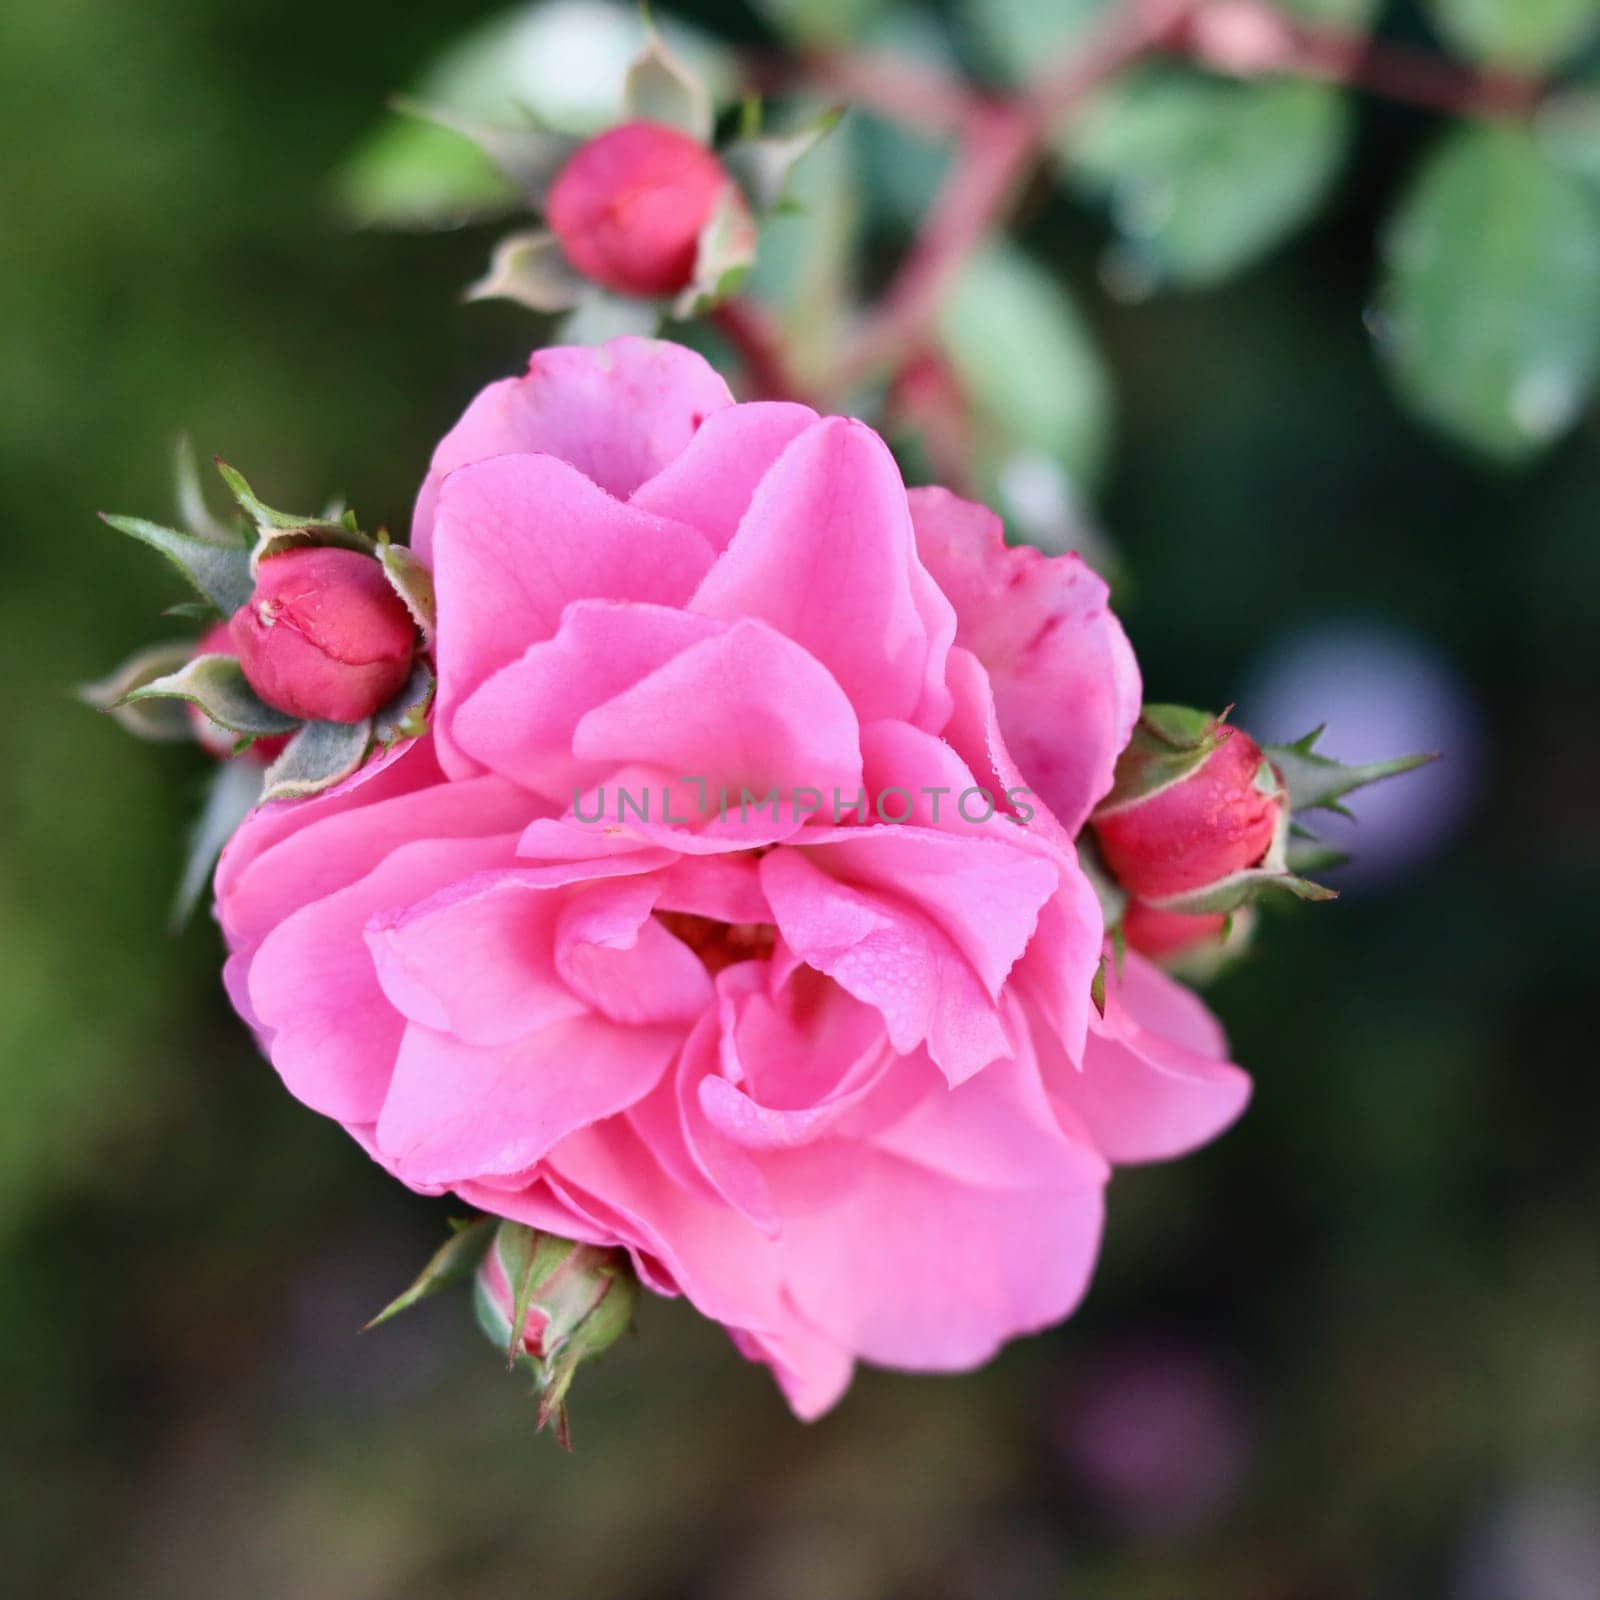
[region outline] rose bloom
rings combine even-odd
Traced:
[[[786,403],[738,404],[702,359],[674,345],[634,339],[535,354],[526,376],[490,385],[439,445],[417,503],[412,543],[436,576],[438,696],[430,729],[321,796],[260,807],[232,840],[217,873],[231,993],[292,1093],[345,1128],[401,1181],[583,1242],[627,1248],[648,1288],[687,1297],[773,1372],[796,1413],[812,1418],[838,1400],[858,1359],[918,1372],[967,1369],[1074,1309],[1095,1261],[1110,1166],[1174,1156],[1211,1138],[1241,1111],[1249,1086],[1201,1003],[1134,953],[1108,971],[1103,1018],[1090,995],[1106,944],[1100,908],[1071,843],[1111,780],[1141,703],[1137,668],[1101,581],[1077,559],[1005,547],[994,515],[938,489],[906,490],[887,447],[865,425]],[[717,789],[821,790],[828,806],[717,811]],[[832,789],[913,797],[905,823],[832,812]],[[641,797],[671,790],[676,821],[615,817],[616,788]],[[1001,800],[988,820],[968,822],[951,801],[979,787]]]

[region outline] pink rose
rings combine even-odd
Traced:
[[[218,871],[230,990],[293,1094],[338,1121],[402,1181],[588,1244],[625,1247],[649,1288],[685,1295],[774,1373],[797,1413],[814,1417],[840,1397],[857,1359],[919,1371],[964,1369],[1071,1312],[1096,1257],[1109,1165],[1170,1157],[1206,1141],[1239,1114],[1249,1090],[1203,1005],[1135,954],[1109,972],[1103,1017],[1090,1000],[1105,943],[1100,908],[1071,844],[1111,779],[1140,707],[1138,671],[1100,580],[1078,560],[1004,548],[997,518],[940,490],[906,490],[887,448],[867,426],[786,403],[735,404],[711,367],[675,345],[632,340],[536,353],[525,377],[490,385],[440,444],[417,504],[413,541],[437,581],[439,691],[430,731],[316,798],[261,807],[234,838]],[[907,796],[903,824],[790,803],[744,815],[694,803],[719,789]],[[578,820],[617,791],[672,799],[672,815]]]

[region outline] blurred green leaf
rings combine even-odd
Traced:
[[[859,40],[862,29],[885,8],[885,0],[754,0],[756,9],[787,37],[797,43],[810,46],[847,44]]]
[[[1440,33],[1453,48],[1484,63],[1534,71],[1553,65],[1582,46],[1600,23],[1600,0],[1429,0],[1429,10]]]
[[[1508,127],[1462,127],[1445,136],[1411,186],[1388,230],[1379,327],[1397,384],[1411,406],[1436,425],[1496,457],[1514,462],[1534,454],[1570,427],[1592,388],[1600,356],[1600,205],[1582,182],[1555,166],[1527,133]]]
[[[939,332],[959,379],[980,420],[1009,448],[1032,447],[1062,461],[1076,481],[1092,481],[1102,463],[1109,435],[1111,402],[1108,379],[1090,335],[1062,284],[1014,245],[995,239],[971,258],[940,309]]]
[[[1324,86],[1288,80],[1235,82],[1157,68],[1113,86],[1095,99],[1069,133],[1066,148],[1081,184],[1107,199],[1129,254],[1125,266],[1130,292],[1168,283],[1193,287],[1216,283],[1261,257],[1309,217],[1326,194],[1347,146],[1348,112],[1340,93]]]
[[[1123,0],[966,0],[965,15],[980,49],[992,66],[1010,80],[1021,81],[1034,75],[1065,52],[1086,40]],[[1275,0],[1278,9],[1310,22],[1358,30],[1370,22],[1379,0]]]
[[[530,112],[552,130],[582,137],[621,119],[627,72],[646,42],[647,28],[641,8],[607,0],[545,0],[505,12],[475,27],[443,54],[412,88],[411,98],[486,123],[521,126]],[[451,225],[506,208],[516,198],[481,151],[451,131],[390,117],[359,142],[335,175],[335,199],[344,215],[359,224],[409,227]],[[656,17],[665,42],[708,87],[714,104],[732,96],[733,77],[729,54],[706,35],[671,17]]]

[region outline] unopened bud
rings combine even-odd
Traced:
[[[1248,735],[1202,713],[1174,707],[1147,707],[1119,764],[1114,789],[1093,820],[1102,857],[1121,886],[1137,898],[1157,901],[1190,894],[1260,865],[1277,837],[1288,796],[1261,750]]]
[[[356,551],[331,546],[291,550],[261,561],[253,595],[228,623],[229,639],[249,684],[267,705],[294,717],[342,723],[359,723],[389,701],[408,681],[417,644],[417,625],[376,559]]]
[[[571,264],[599,285],[627,294],[650,297],[677,294],[693,279],[700,236],[730,188],[731,179],[715,155],[691,136],[661,124],[636,120],[611,129],[580,146],[556,178],[546,208],[547,219]]]
[[[501,1222],[474,1280],[479,1323],[513,1363],[531,1367],[541,1392],[539,1426],[554,1418],[561,1443],[569,1443],[564,1400],[580,1362],[612,1346],[632,1322],[638,1285],[625,1252],[567,1240],[512,1222]]]

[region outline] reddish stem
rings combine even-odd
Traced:
[[[925,337],[944,294],[965,261],[1007,209],[1035,161],[1042,142],[1066,114],[1087,95],[1172,34],[1202,0],[1137,0],[1114,13],[1105,28],[1080,50],[1038,78],[1016,101],[974,102],[967,115],[953,167],[904,263],[838,369],[835,384],[841,392],[880,372],[895,368]]]

